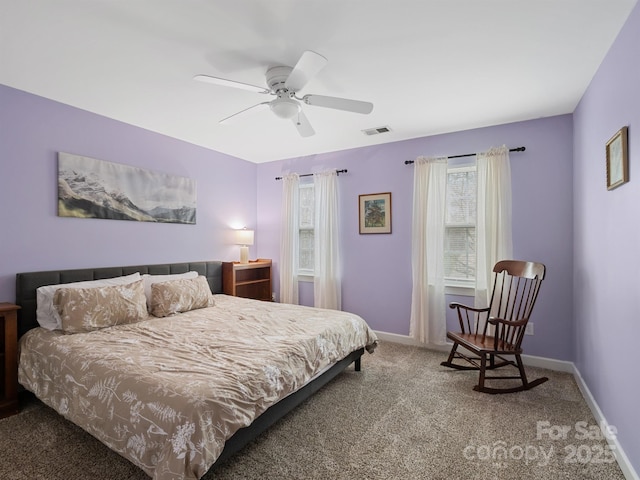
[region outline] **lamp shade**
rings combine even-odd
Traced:
[[[300,110],[300,106],[297,101],[290,98],[281,97],[270,102],[269,105],[271,109],[279,118],[286,119],[290,119],[297,115]]]
[[[253,245],[254,241],[254,230],[241,229],[243,230],[236,230],[235,235],[235,243],[239,245]]]

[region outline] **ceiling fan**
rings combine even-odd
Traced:
[[[247,114],[263,110],[269,108],[279,118],[292,120],[299,133],[303,137],[313,136],[315,132],[304,113],[302,109],[302,103],[309,105],[335,109],[364,114],[369,114],[373,108],[373,103],[330,96],[307,94],[300,98],[296,94],[327,64],[327,58],[313,51],[304,51],[294,68],[287,66],[277,66],[269,68],[266,73],[267,88],[235,81],[201,74],[194,77],[195,80],[271,95],[277,97],[273,100],[257,104],[234,114],[221,120],[221,124],[228,123],[239,119]]]

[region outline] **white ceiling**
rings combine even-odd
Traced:
[[[572,112],[635,4],[635,0],[155,0],[0,0],[0,83],[256,163],[339,150]],[[265,70],[274,65],[294,65],[304,50],[316,51],[328,59],[328,64],[301,92],[343,97],[374,102],[373,113],[364,115],[305,105],[304,110],[317,135],[302,139],[290,121],[282,120],[266,109],[230,126],[217,124],[220,119],[265,100],[261,94],[193,81],[194,74],[206,74],[263,86]],[[388,125],[392,132],[366,137],[360,130]]]

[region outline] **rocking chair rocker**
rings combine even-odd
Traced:
[[[447,338],[454,342],[447,361],[440,365],[462,370],[479,370],[479,382],[473,390],[488,393],[511,393],[530,389],[547,381],[547,376],[528,382],[521,356],[522,352],[521,343],[546,270],[544,264],[524,261],[506,260],[497,263],[493,270],[495,277],[489,307],[482,309],[475,308],[458,303],[450,303],[450,308],[457,310],[461,332],[447,332]],[[522,385],[510,388],[494,388],[485,386],[485,380],[521,379]],[[486,370],[492,370],[504,366],[512,366],[517,368],[519,376],[486,376]],[[477,356],[471,357],[458,351],[459,345]],[[454,359],[463,359],[472,366],[453,363]],[[505,355],[515,357],[515,361],[504,359]]]

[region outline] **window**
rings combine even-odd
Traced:
[[[445,282],[446,286],[470,287],[474,289],[476,274],[476,166],[449,166],[447,174],[447,184],[444,245],[445,255],[444,267],[445,271]]]
[[[306,276],[314,276],[314,212],[315,196],[313,183],[299,184],[299,258],[299,275]]]

